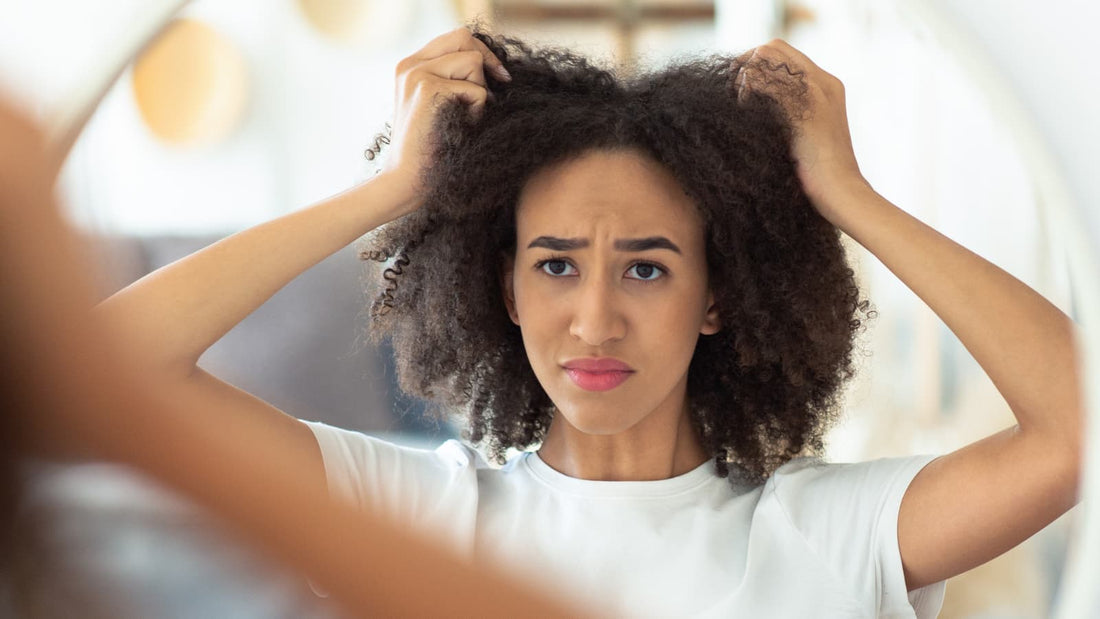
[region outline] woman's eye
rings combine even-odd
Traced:
[[[636,277],[630,278],[645,282],[650,282],[655,281],[666,272],[663,268],[651,263],[640,262],[632,265],[629,270],[635,271]],[[547,274],[555,277],[568,275],[567,270],[574,267],[570,264],[562,259],[548,259],[538,262],[537,267]]]
[[[539,263],[539,267],[549,274],[554,275],[563,275],[566,268],[572,266],[562,260],[556,260],[552,259],[550,260],[545,260]],[[550,266],[549,270],[544,269],[549,265]]]
[[[635,269],[639,279],[643,281],[654,281],[659,278],[659,275],[663,272],[661,268],[649,263],[637,263],[630,268]]]

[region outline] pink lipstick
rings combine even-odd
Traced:
[[[565,362],[562,366],[575,384],[583,389],[591,391],[605,391],[616,387],[630,377],[634,372],[632,368],[623,362],[613,358],[580,358]]]

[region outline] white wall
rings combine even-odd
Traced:
[[[1066,223],[1080,226],[1071,242],[1076,244],[1077,260],[1091,264],[1078,274],[1088,349],[1085,361],[1085,380],[1092,416],[1087,444],[1100,445],[1100,364],[1100,270],[1096,250],[1100,245],[1100,177],[1097,166],[1100,155],[1100,112],[1097,60],[1100,55],[1097,25],[1100,20],[1100,5],[1090,0],[1052,0],[1045,2],[978,0],[922,0],[942,14],[960,32],[960,37],[975,42],[998,69],[997,76],[1009,83],[1023,110],[1035,123],[1037,147],[1047,149],[1066,185],[1068,200],[1076,218]],[[1100,449],[1090,449],[1084,496],[1092,503],[1088,523],[1071,549],[1070,568],[1059,617],[1097,616],[1100,612],[1100,596],[1095,585],[1100,579],[1100,523],[1095,504],[1100,498]]]

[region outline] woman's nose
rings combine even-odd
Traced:
[[[582,282],[578,294],[574,299],[573,315],[570,330],[571,335],[580,339],[590,346],[597,347],[610,340],[622,339],[625,335],[626,321],[618,306],[617,293],[614,286],[605,278],[598,277]]]

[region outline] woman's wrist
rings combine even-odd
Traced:
[[[414,185],[405,178],[397,173],[388,171],[381,171],[363,183],[352,189],[357,193],[370,194],[369,198],[364,198],[364,202],[371,205],[374,210],[382,214],[385,219],[385,223],[401,217],[418,209],[422,202],[422,196],[414,189]]]
[[[835,181],[822,184],[823,189],[818,191],[807,191],[807,195],[819,213],[831,223],[842,230],[846,231],[848,223],[855,212],[873,202],[878,195],[865,178],[860,175],[844,177]]]

